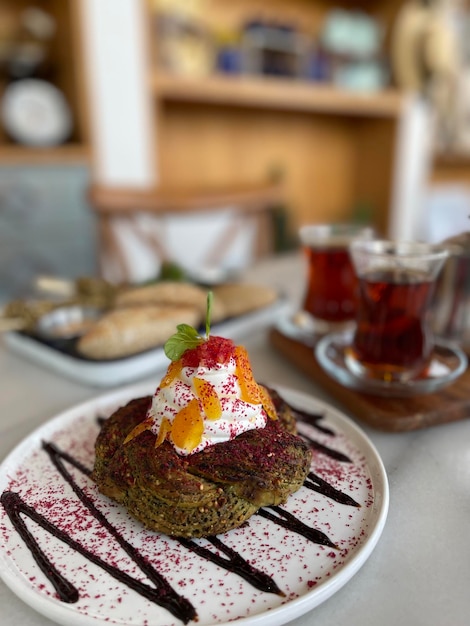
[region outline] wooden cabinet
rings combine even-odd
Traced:
[[[403,110],[403,96],[392,87],[380,92],[366,94],[340,90],[324,84],[290,79],[217,75],[194,77],[170,74],[154,63],[150,78],[150,86],[153,93],[160,181],[167,185],[245,183],[256,182],[275,172],[282,175],[294,227],[312,220],[339,221],[367,213],[379,232],[386,233],[394,183],[394,165],[398,128]],[[336,5],[329,1],[296,0],[265,2],[249,0],[207,0],[205,9],[213,24],[228,29],[255,13],[274,15],[296,24],[314,37],[326,13]],[[348,8],[365,9],[381,19],[386,27],[390,26],[402,2],[363,0],[348,3]],[[150,16],[150,41],[155,44],[154,16]]]
[[[156,28],[150,0],[130,0],[125,3],[101,0],[97,3],[85,0],[0,0],[0,8],[17,14],[29,4],[42,7],[53,15],[59,27],[53,45],[54,81],[65,94],[74,114],[74,133],[66,144],[49,149],[33,149],[13,144],[5,134],[0,134],[0,163],[62,162],[88,159],[88,147],[93,147],[92,176],[105,184],[158,184],[171,187],[259,183],[274,173],[282,175],[293,228],[307,221],[337,221],[367,213],[379,232],[387,232],[397,186],[396,174],[397,142],[404,114],[403,97],[393,86],[376,93],[357,93],[310,81],[250,76],[209,75],[197,78],[167,73],[155,61]],[[206,0],[206,16],[213,27],[230,30],[248,17],[258,14],[291,21],[315,39],[327,12],[339,5],[327,0]],[[347,9],[364,9],[383,21],[387,36],[403,0],[350,0]],[[116,52],[126,51],[133,62],[118,64],[103,41],[132,15],[141,11],[144,37],[136,21],[133,36],[112,43]],[[144,60],[132,52],[148,39]],[[127,81],[106,81],[110,72],[122,76],[127,71]],[[127,103],[129,94],[138,93],[144,97],[134,99],[132,113]],[[86,90],[93,133],[89,135]]]
[[[47,52],[45,66],[36,76],[48,81],[57,87],[64,95],[71,112],[73,125],[71,133],[65,143],[51,147],[40,148],[23,145],[14,141],[0,124],[0,164],[34,164],[78,162],[88,159],[88,139],[83,80],[81,73],[82,64],[76,0],[0,0],[0,19],[3,25],[2,30],[1,50],[4,55],[10,45],[9,38],[14,31],[20,36],[25,36],[18,25],[21,21],[20,16],[28,9],[40,9],[51,16],[56,26],[55,32],[47,41]],[[3,56],[0,98],[11,79],[8,73]]]
[[[156,179],[164,186],[247,184],[257,183],[275,173],[282,175],[294,227],[311,220],[342,220],[367,211],[379,231],[386,232],[394,184],[394,166],[398,129],[403,111],[403,97],[393,86],[381,92],[366,94],[342,91],[324,84],[276,78],[212,76],[193,78],[168,74],[154,61],[155,23],[150,0],[133,0],[141,5],[150,43],[148,75],[144,73],[144,89],[152,102],[152,122],[155,127]],[[88,130],[84,78],[81,72],[85,62],[79,34],[84,27],[79,7],[83,0],[0,0],[0,11],[16,15],[30,5],[43,8],[53,16],[58,26],[52,45],[51,80],[63,91],[72,110],[74,125],[73,134],[65,144],[53,148],[37,149],[16,144],[0,129],[0,163],[39,163],[80,161],[88,158],[88,147],[96,144],[96,136],[89,137]],[[207,16],[211,25],[223,29],[235,28],[246,18],[257,14],[277,17],[296,24],[308,35],[315,37],[327,12],[337,5],[329,0],[207,0]],[[381,19],[388,34],[396,14],[403,2],[398,0],[351,0],[347,8],[364,9]]]
[[[432,184],[441,184],[452,183],[470,185],[470,155],[461,155],[452,154],[448,155],[437,155],[434,160],[431,181]]]
[[[348,218],[362,206],[371,211],[371,217],[381,232],[386,228],[393,173],[393,158],[397,127],[401,109],[401,98],[393,93],[369,97],[353,96],[325,88],[284,84],[277,81],[259,84],[242,82],[219,91],[220,84],[227,81],[217,79],[202,81],[189,90],[183,81],[169,81],[161,78],[155,80],[159,112],[159,155],[161,179],[170,185],[204,183],[220,184],[230,180],[237,182],[255,182],[277,172],[282,175],[290,205],[298,223],[313,220],[335,221]]]
[[[293,228],[310,220],[342,220],[367,212],[379,232],[386,232],[394,185],[394,166],[398,130],[403,112],[403,96],[392,87],[378,93],[360,94],[313,82],[277,78],[210,76],[195,78],[168,74],[155,61],[156,28],[150,0],[132,0],[141,7],[150,45],[148,49],[149,67],[142,70],[144,96],[151,100],[151,121],[156,173],[155,180],[165,187],[259,183],[275,173],[282,175]],[[64,162],[88,159],[88,146],[106,152],[100,133],[104,120],[89,125],[95,129],[92,137],[88,135],[85,87],[82,69],[85,64],[84,46],[81,40],[90,25],[84,24],[79,5],[92,5],[81,0],[0,0],[0,8],[17,14],[29,5],[41,7],[52,14],[58,26],[52,49],[52,80],[65,94],[73,113],[74,131],[67,143],[53,148],[35,149],[14,144],[5,133],[0,133],[0,163],[33,163]],[[235,28],[246,18],[258,14],[290,21],[314,39],[327,12],[338,5],[328,0],[206,0],[206,15],[211,26],[223,29]],[[387,35],[402,0],[351,0],[347,8],[364,9],[383,21]],[[121,8],[107,1],[109,17],[105,23],[112,25]],[[92,163],[92,175],[98,168]]]

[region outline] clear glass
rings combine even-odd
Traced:
[[[373,229],[359,224],[346,224],[311,224],[302,227],[299,232],[300,241],[303,247],[307,265],[307,280],[302,309],[311,318],[311,322],[324,331],[339,330],[349,326],[354,320],[356,312],[357,282],[356,275],[350,258],[349,247],[352,241],[357,239],[364,240],[373,239]]]
[[[387,381],[406,381],[425,372],[430,363],[434,347],[434,337],[431,317],[432,301],[438,275],[449,252],[445,247],[425,243],[376,240],[372,241],[353,241],[350,246],[351,257],[358,279],[358,301],[355,328],[351,344],[346,357],[347,366],[357,375]]]
[[[433,325],[435,333],[441,338],[462,347],[466,352],[470,353],[470,247],[459,247],[453,246],[449,248],[450,253],[438,278],[433,307]],[[470,246],[470,233],[468,233],[468,242],[466,246]]]

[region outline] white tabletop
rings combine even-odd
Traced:
[[[470,622],[470,420],[414,432],[397,434],[384,433],[362,426],[382,457],[390,483],[390,507],[386,526],[375,550],[356,575],[339,591],[318,607],[291,623],[300,626],[314,623],[323,626],[383,626],[399,624],[418,626],[467,626]],[[0,460],[32,430],[63,410],[104,392],[69,380],[41,368],[10,352],[0,345]],[[340,408],[342,399],[329,397],[288,363],[270,346],[265,332],[247,332],[243,342],[249,351],[255,375],[259,380],[285,385],[317,396]],[[250,276],[252,280],[269,282],[287,292],[295,305],[303,290],[303,265],[300,256],[289,256],[261,264]],[[0,625],[5,626],[49,626],[52,622],[33,611],[0,582]]]

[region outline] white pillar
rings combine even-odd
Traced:
[[[157,183],[156,143],[154,133],[154,118],[152,110],[152,96],[149,86],[150,53],[147,47],[147,32],[145,0],[79,0],[86,79],[89,96],[89,111],[93,146],[93,182],[110,186],[131,186],[148,187]]]
[[[390,238],[416,240],[423,217],[425,194],[428,186],[432,160],[432,114],[429,105],[422,99],[417,96],[408,96],[405,101],[398,129],[395,156],[393,188],[388,229]]]

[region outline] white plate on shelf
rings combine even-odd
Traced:
[[[107,361],[95,361],[74,356],[19,332],[10,332],[3,335],[5,345],[13,351],[70,379],[97,387],[111,387],[131,383],[160,371],[165,370],[168,364],[168,359],[165,354],[162,346],[128,357]],[[270,306],[213,325],[211,331],[212,335],[221,335],[236,340],[242,340],[245,333],[252,332],[265,327],[287,311],[291,304],[284,298],[280,298]]]
[[[1,115],[4,126],[9,135],[16,141],[29,146],[42,147],[54,146],[63,143],[70,136],[73,126],[73,121],[71,111],[64,94],[52,84],[44,80],[28,78],[12,82],[4,91],[1,106]]]
[[[152,599],[130,589],[126,581],[117,579],[104,567],[111,565],[152,589],[152,585],[105,524],[110,524],[125,541],[130,551],[137,550],[160,575],[176,597],[183,596],[198,616],[197,626],[211,626],[237,623],[244,626],[274,626],[284,624],[316,607],[345,585],[364,564],[377,544],[385,524],[389,504],[388,482],[382,462],[372,443],[354,423],[338,411],[308,395],[282,387],[276,388],[284,399],[295,408],[320,415],[316,422],[299,421],[299,432],[324,448],[321,452],[316,445],[311,471],[346,497],[352,497],[360,507],[337,501],[304,485],[282,508],[310,528],[324,533],[337,548],[319,544],[257,513],[244,526],[217,537],[227,546],[275,582],[284,595],[260,590],[238,575],[195,554],[176,540],[148,530],[128,515],[124,508],[99,494],[89,477],[70,463],[71,457],[89,469],[94,463],[94,442],[99,429],[98,418],[106,416],[129,399],[150,393],[151,388],[139,386],[107,394],[60,414],[35,431],[12,452],[0,467],[0,491],[3,503],[19,498],[79,544],[88,554],[82,554],[51,534],[24,514],[20,516],[47,557],[76,593],[75,601],[67,603],[59,599],[50,580],[39,567],[4,507],[0,504],[0,576],[16,595],[38,612],[59,623],[69,626],[103,626],[108,623],[142,626],[180,626],[184,621]],[[105,523],[96,519],[54,464],[42,443],[51,444],[71,456],[62,464],[78,487],[105,518]],[[346,456],[338,461],[326,448]],[[196,540],[201,545],[210,547],[208,540]],[[103,559],[101,564],[91,562],[95,558]]]

